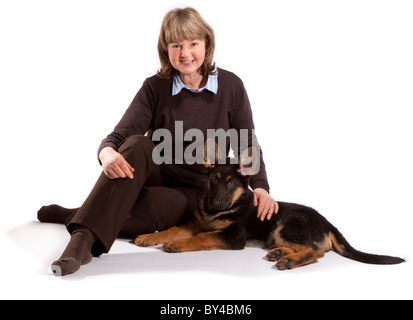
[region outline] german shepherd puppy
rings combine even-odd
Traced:
[[[208,152],[211,145],[216,143],[212,140],[206,142],[204,150],[205,158],[205,165],[209,168],[207,192],[200,204],[199,210],[195,213],[193,221],[180,226],[176,226],[161,232],[138,236],[135,240],[135,244],[139,246],[151,246],[161,244],[166,252],[182,252],[204,250],[224,249],[239,250],[245,248],[247,240],[258,240],[264,248],[270,249],[266,257],[271,261],[277,261],[276,268],[280,270],[292,269],[309,264],[324,256],[325,252],[332,250],[343,256],[360,262],[372,264],[398,264],[406,261],[401,258],[363,253],[353,248],[338,230],[314,209],[302,205],[291,203],[279,202],[279,212],[270,219],[263,222],[257,218],[257,209],[254,205],[254,196],[252,191],[248,188],[250,175],[258,168],[251,168],[253,162],[259,165],[259,161],[252,161],[248,154],[257,157],[259,153],[253,148],[249,148],[238,158],[238,164],[231,164],[227,157],[225,164],[217,164],[222,162],[222,153],[215,144],[215,153]]]

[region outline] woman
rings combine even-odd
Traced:
[[[213,30],[193,8],[171,10],[164,18],[158,42],[158,50],[162,68],[156,75],[146,80],[113,132],[102,141],[98,153],[103,172],[83,205],[77,209],[68,209],[53,205],[41,208],[38,213],[39,221],[65,223],[72,237],[60,258],[51,265],[55,275],[64,275],[75,272],[83,265],[92,261],[92,254],[96,256],[108,252],[119,234],[131,236],[163,230],[179,223],[190,217],[203,193],[206,181],[206,170],[202,164],[185,162],[180,157],[192,141],[177,140],[178,131],[186,132],[195,128],[206,138],[210,129],[237,130],[248,129],[248,143],[252,143],[254,125],[249,101],[242,82],[238,77],[231,73],[216,67],[213,61],[215,42]],[[255,203],[258,207],[258,216],[262,221],[278,211],[278,205],[269,194],[269,189],[264,162],[261,155],[260,171],[251,178],[250,185],[255,195]],[[170,131],[173,142],[170,150],[174,157],[170,161],[156,162],[153,157],[155,153],[154,132],[160,129]]]

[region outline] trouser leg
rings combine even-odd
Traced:
[[[144,185],[161,185],[162,181],[161,168],[152,161],[152,152],[154,145],[152,141],[146,137],[142,136],[131,136],[122,144],[118,150],[131,165],[135,170],[133,179],[109,179],[102,173],[87,199],[67,225],[69,232],[73,231],[77,224],[87,227],[95,234],[98,239],[92,248],[92,252],[96,255],[109,251],[124,224],[126,219],[131,212],[137,200]]]
[[[141,191],[137,200],[120,231],[120,236],[131,237],[135,237],[141,234],[152,233],[156,231],[162,231],[174,226],[185,222],[193,217],[193,213],[198,208],[200,200],[203,194],[199,189],[193,188],[175,188],[160,186],[144,186]],[[68,209],[55,205],[50,206],[51,207],[56,206],[66,214],[60,221],[47,221],[61,223],[70,224],[74,216],[79,209]]]
[[[120,232],[122,236],[136,237],[141,234],[152,233],[156,231],[161,231],[182,223],[190,219],[198,206],[198,202],[202,195],[200,191],[194,188],[172,188],[161,186],[153,186],[149,187],[144,187],[141,192],[137,201],[130,214],[127,218]]]

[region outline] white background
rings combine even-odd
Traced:
[[[243,79],[251,101],[259,140],[264,152],[272,194],[276,199],[302,203],[316,208],[341,230],[348,240],[358,249],[374,253],[396,255],[412,260],[413,124],[413,6],[411,1],[307,1],[165,1],[78,1],[43,1],[0,0],[0,99],[1,174],[0,298],[138,299],[413,299],[413,273],[412,262],[396,266],[374,266],[357,263],[329,253],[317,263],[294,271],[278,272],[264,258],[266,251],[255,248],[238,251],[203,252],[173,255],[152,248],[140,249],[123,240],[116,241],[112,251],[84,267],[76,274],[61,278],[53,277],[48,267],[62,252],[69,238],[63,226],[36,222],[36,212],[44,204],[57,203],[69,207],[80,206],[100,173],[96,152],[100,142],[114,127],[146,77],[153,75],[159,67],[156,46],[161,22],[166,12],[175,7],[194,6],[215,30],[217,47],[215,56],[218,66],[234,72]]]

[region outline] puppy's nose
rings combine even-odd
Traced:
[[[221,209],[223,206],[223,198],[217,198],[219,199],[214,199],[213,204],[214,207],[218,209]]]

